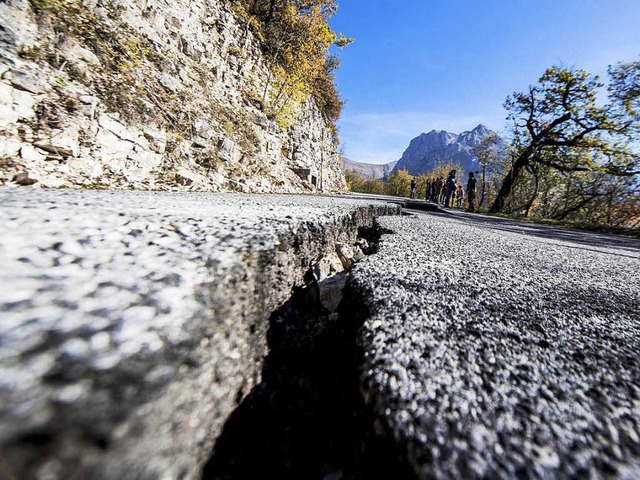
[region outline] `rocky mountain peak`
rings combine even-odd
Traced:
[[[432,130],[427,133],[423,133],[413,139],[394,168],[394,172],[405,168],[411,175],[419,175],[430,171],[439,164],[448,163],[459,163],[466,172],[478,170],[479,166],[472,152],[474,147],[478,147],[485,136],[495,133],[483,124],[479,124],[474,129],[457,134],[441,130]]]
[[[423,133],[417,137],[416,137],[410,142],[410,146],[414,144],[414,147],[427,146],[431,147],[434,146],[445,146],[456,142],[459,135],[442,130],[432,130],[428,133]]]

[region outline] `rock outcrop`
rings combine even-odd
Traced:
[[[481,169],[472,149],[479,146],[484,137],[494,133],[485,126],[481,124],[472,130],[456,134],[445,131],[439,131],[433,130],[428,133],[423,133],[412,140],[400,159],[393,168],[393,173],[405,168],[412,175],[418,175],[429,172],[439,165],[450,163],[460,165],[464,172],[474,172]],[[502,140],[499,140],[498,146],[502,147]]]
[[[288,126],[263,113],[262,102],[268,92],[268,69],[258,44],[248,27],[238,20],[226,2],[198,0],[170,2],[159,0],[70,1],[36,0],[12,0],[0,3],[0,185],[22,172],[46,187],[74,186],[101,188],[166,189],[259,192],[343,191],[346,187],[331,130],[311,98],[298,108],[293,124]]]

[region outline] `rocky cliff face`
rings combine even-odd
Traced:
[[[473,148],[479,146],[483,138],[495,132],[493,132],[481,124],[472,130],[456,134],[444,131],[433,130],[428,133],[423,133],[412,140],[393,170],[394,172],[405,168],[412,175],[419,175],[430,171],[440,164],[447,163],[459,164],[466,172],[479,170],[481,168],[472,152]]]
[[[99,188],[169,189],[270,192],[339,191],[345,188],[341,164],[330,129],[312,100],[301,106],[292,125],[284,126],[262,112],[261,102],[268,90],[268,70],[258,45],[247,26],[238,21],[225,2],[198,0],[123,0],[101,1],[9,0],[0,4],[0,184],[5,184],[21,171],[45,187],[77,186]]]

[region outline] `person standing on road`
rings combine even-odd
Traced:
[[[473,172],[469,172],[469,177],[466,188],[467,193],[468,205],[468,212],[475,212],[474,201],[475,203],[476,189],[476,180],[474,176]]]
[[[417,183],[416,180],[416,176],[414,176],[411,181],[411,192],[410,197],[411,199],[415,199],[416,187]]]
[[[461,209],[462,205],[462,201],[464,197],[464,190],[462,184],[459,184],[456,190],[456,207]]]
[[[428,178],[426,182],[425,191],[425,200],[428,201],[429,201],[430,197],[430,193],[432,182],[431,178]]]
[[[439,203],[439,197],[442,189],[443,183],[443,179],[444,178],[440,177],[434,182],[434,186],[432,194],[432,201],[435,203]]]
[[[451,170],[448,175],[446,182],[446,191],[445,206],[449,208],[452,206],[452,198],[456,189],[456,181],[455,177],[456,173],[456,170]]]

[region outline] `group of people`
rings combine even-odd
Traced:
[[[468,203],[468,212],[475,212],[476,180],[472,171],[470,172],[466,187],[466,191],[461,182],[459,185],[456,180],[456,170],[451,170],[448,175],[446,181],[442,177],[428,179],[426,186],[425,199],[432,202],[442,204],[446,207],[453,207],[455,203],[458,208],[462,207],[463,200],[466,196]],[[415,198],[415,194],[417,183],[415,175],[411,182],[411,198]]]

